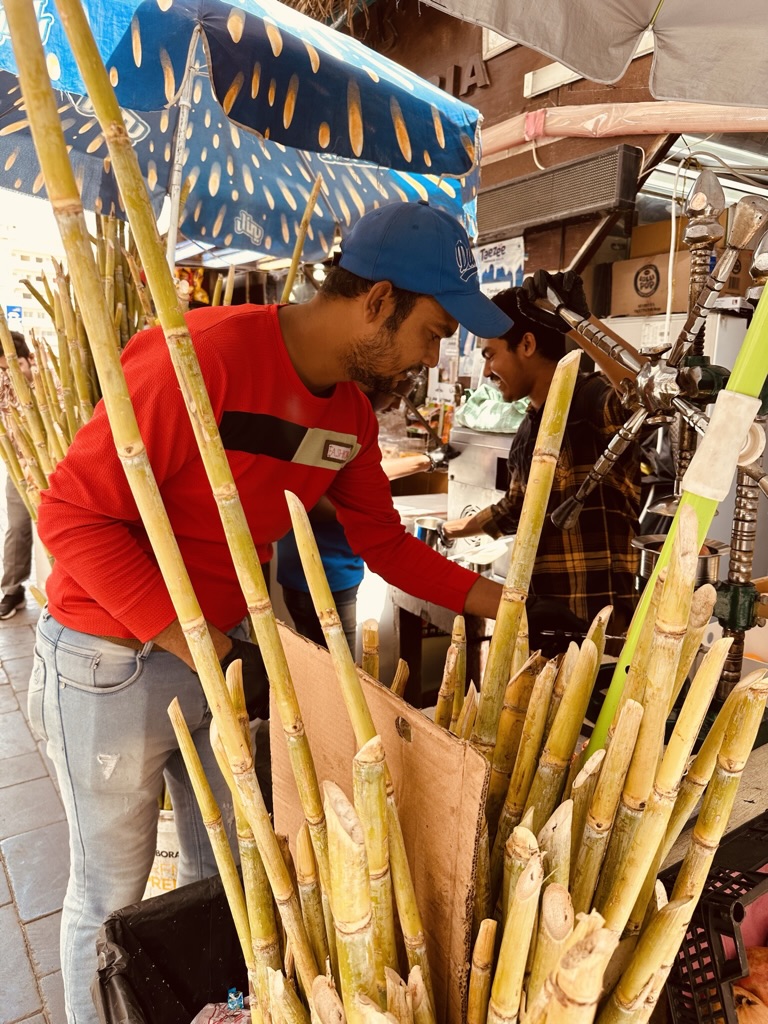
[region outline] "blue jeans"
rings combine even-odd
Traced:
[[[156,848],[158,800],[165,778],[172,801],[179,839],[178,885],[217,873],[216,864],[167,712],[168,704],[177,696],[219,807],[231,842],[236,850],[232,798],[217,766],[209,741],[210,712],[197,676],[180,660],[168,652],[131,649],[64,627],[45,610],[39,620],[28,699],[30,725],[47,743],[47,751],[54,764],[69,827],[70,875],[62,912],[61,959],[68,1024],[97,1024],[97,1014],[89,991],[97,966],[95,943],[101,925],[111,913],[142,898]],[[248,638],[241,624],[230,635]]]

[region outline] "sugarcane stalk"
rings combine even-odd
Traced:
[[[546,874],[544,887],[557,883],[568,889],[571,872],[571,853],[573,802],[570,798],[557,806],[538,834],[537,841],[543,855]]]
[[[643,715],[643,707],[635,701],[627,701],[621,711],[619,721],[601,771],[587,814],[582,835],[574,861],[574,877],[572,893],[575,912],[588,912],[592,905],[592,900],[599,876],[624,783]]]
[[[229,700],[217,654],[185,568],[146,455],[125,382],[88,235],[74,178],[68,161],[33,8],[24,0],[10,0],[5,7],[30,126],[51,202],[58,221],[75,289],[94,352],[115,444],[179,620],[225,748],[291,941],[305,990],[309,991],[317,970],[302,923],[296,894],[291,891],[282,861],[275,855],[274,836],[254,773],[251,753],[244,741]],[[105,93],[113,105],[104,121],[125,144],[135,161],[119,110],[79,2],[64,0],[60,12],[83,65],[101,71],[100,81],[90,83],[89,95],[100,108]],[[90,55],[84,59],[79,44],[84,39]],[[130,190],[130,181],[120,184],[124,198]],[[149,215],[148,222],[156,237],[154,218]],[[139,175],[141,194],[148,200]]]
[[[310,1024],[310,1016],[292,986],[287,983],[282,973],[277,970],[271,970],[269,977],[270,1000],[273,1018],[284,1024]]]
[[[560,796],[569,764],[584,718],[597,673],[597,649],[591,640],[585,639],[581,646],[578,658],[543,750],[527,797],[526,808],[534,808],[534,831],[538,831],[550,815]]]
[[[0,308],[0,339],[11,382],[18,401],[21,414],[30,433],[35,450],[38,463],[46,477],[52,472],[53,466],[48,452],[45,429],[28,382],[21,370],[14,343],[8,328],[4,312]]]
[[[456,669],[458,654],[454,646],[449,646],[446,656],[443,673],[437,699],[434,717],[435,724],[444,728],[449,728],[453,708],[456,683]]]
[[[478,697],[476,688],[474,683],[471,681],[457,722],[456,733],[457,737],[465,740],[469,740],[476,716],[478,704]]]
[[[54,313],[52,304],[46,299],[32,283],[29,279],[21,279],[20,282],[30,293],[48,315],[53,322],[54,319]]]
[[[346,1015],[342,1001],[331,981],[323,975],[318,975],[314,980],[312,987],[312,1004],[313,1014],[319,1020],[320,1024],[346,1024]]]
[[[60,423],[64,422],[63,415],[57,390],[52,377],[47,352],[47,347],[40,343],[35,336],[34,331],[30,331],[30,338],[35,356],[35,369],[39,375],[45,393],[46,401],[52,416]],[[38,405],[40,397],[38,394]]]
[[[337,785],[331,782],[324,782],[325,808],[328,831],[331,878],[330,898],[336,932],[342,996],[349,1021],[361,1020],[357,1007],[357,998],[364,995],[384,1007],[385,997],[377,985],[375,960],[373,923],[368,868],[363,830],[354,808]]]
[[[152,325],[155,321],[155,314],[150,295],[141,278],[141,272],[135,257],[128,251],[124,250],[124,255],[129,267],[133,284],[134,291],[142,310],[146,326]]]
[[[607,733],[606,746],[609,746],[624,703],[630,699],[642,704],[644,699],[647,677],[648,660],[653,641],[656,619],[660,600],[667,573],[666,569],[656,578],[648,609],[648,613],[644,621],[637,646],[628,670],[627,679],[617,706],[615,714]]]
[[[597,751],[588,758],[582,769],[576,777],[571,788],[571,798],[573,802],[571,859],[573,864],[577,863],[580,854],[582,838],[590,805],[599,779],[602,766],[606,753],[605,748]]]
[[[220,306],[223,292],[223,278],[221,274],[217,274],[215,280],[213,293],[211,297],[211,306]]]
[[[699,899],[717,848],[727,825],[745,765],[754,744],[762,719],[768,694],[768,681],[764,675],[748,687],[734,706],[718,756],[713,776],[707,788],[691,837],[689,847],[678,874],[671,896],[671,900],[686,898]]]
[[[27,475],[39,491],[47,488],[47,478],[39,466],[33,444],[23,425],[20,415],[14,407],[9,407],[5,412],[7,429],[10,436],[23,458]]]
[[[530,657],[529,638],[529,629],[527,613],[524,605],[518,628],[510,671],[511,675],[515,675]]]
[[[602,990],[605,971],[618,943],[618,935],[603,927],[587,937],[563,955],[552,979],[552,993],[547,1006],[547,1024],[592,1024]]]
[[[116,219],[113,211],[108,217],[103,218],[104,228],[104,249],[105,259],[104,263],[103,286],[107,307],[114,316],[115,308],[115,282],[116,244]]]
[[[234,291],[235,277],[235,266],[233,264],[229,266],[224,286],[222,305],[227,306],[231,306]]]
[[[452,733],[456,733],[459,716],[466,696],[466,632],[464,616],[457,615],[454,620],[451,637],[451,643],[457,650],[456,675],[456,687],[454,693],[454,701],[449,729]]]
[[[506,923],[511,898],[515,890],[519,879],[530,862],[531,858],[539,853],[539,847],[535,836],[526,826],[518,825],[513,830],[504,847],[503,881],[500,893],[500,914],[497,907],[497,917],[501,922],[503,927]]]
[[[380,736],[376,736],[359,750],[353,759],[353,783],[354,805],[362,827],[367,857],[373,922],[374,947],[377,984],[386,1004],[386,968],[396,970],[398,966],[394,921],[392,883],[390,871],[387,829],[387,802],[384,749]]]
[[[661,595],[648,667],[643,716],[622,797],[636,818],[631,841],[606,898],[599,906],[608,926],[621,934],[644,882],[653,857],[662,839],[685,762],[680,763],[680,744],[676,746],[657,773],[659,746],[663,739],[669,699],[688,622],[693,588],[698,559],[697,518],[694,510],[686,508],[681,516],[666,580]],[[698,726],[687,749],[689,753],[698,732]],[[701,721],[706,711],[706,706],[701,712]]]
[[[379,626],[376,619],[368,619],[363,622],[362,631],[362,669],[373,678],[378,680],[380,676],[379,655]]]
[[[506,686],[509,678],[511,660],[528,591],[540,535],[578,371],[579,352],[571,352],[558,362],[546,399],[532,460],[509,570],[503,589],[480,692],[480,700],[470,743],[490,761],[496,741],[497,727]]]
[[[322,174],[318,173],[311,189],[298,229],[290,266],[287,274],[282,293],[281,302],[285,303],[289,302],[300,260],[305,239],[323,181]]]
[[[387,993],[387,1012],[393,1016],[398,1024],[413,1024],[413,1012],[411,996],[407,985],[394,969],[386,968],[385,972]]]
[[[315,859],[308,828],[305,821],[297,834],[296,845],[296,858],[295,863],[300,901],[308,936],[318,965],[323,967],[330,958],[323,908],[322,894],[319,885]]]
[[[517,1021],[520,1010],[524,975],[544,874],[540,854],[534,854],[519,879],[511,898],[490,995],[487,1024],[506,1024]]]
[[[37,522],[37,510],[40,500],[39,491],[28,483],[20,464],[16,451],[7,433],[1,417],[0,418],[0,451],[8,473],[25,505],[33,521]]]
[[[494,955],[497,926],[497,922],[492,919],[485,919],[481,923],[472,953],[468,995],[467,1016],[467,1024],[486,1024],[488,1006],[493,975]]]
[[[407,664],[403,659],[399,658],[394,677],[391,686],[391,691],[401,698],[404,696],[409,676],[409,668]]]
[[[69,443],[75,435],[79,425],[75,413],[75,407],[72,389],[72,377],[69,350],[65,331],[60,297],[58,291],[54,295],[54,307],[56,318],[56,329],[58,341],[58,350],[59,356],[57,372],[61,388],[61,397],[66,419],[66,435]]]
[[[692,665],[701,645],[713,613],[716,596],[716,589],[710,584],[705,584],[694,592],[691,604],[688,627],[682,646],[676,675],[670,699],[669,712],[670,714],[686,680]]]
[[[487,822],[483,816],[479,833],[476,851],[475,870],[475,881],[473,899],[473,935],[477,934],[483,920],[491,915],[493,908],[490,873],[490,854],[488,830]]]
[[[504,847],[509,836],[523,816],[529,791],[534,775],[543,737],[547,711],[557,670],[557,663],[553,660],[545,664],[536,679],[529,703],[516,759],[501,814],[491,854],[491,879],[493,892],[498,892],[502,878]]]
[[[295,494],[287,491],[285,493],[304,573],[335,670],[358,749],[375,736],[376,732],[363,689],[348,646],[305,509]],[[387,787],[387,819],[390,865],[399,919],[410,966],[420,965],[431,1003],[433,999],[423,926],[417,904],[390,776],[385,764]]]
[[[58,261],[54,260],[57,288],[60,301],[73,381],[82,422],[88,422],[93,413],[93,408],[90,398],[88,382],[78,335],[74,310],[72,306],[69,290],[69,286],[62,267]]]
[[[174,698],[168,708],[168,712],[174,732],[211,845],[248,971],[255,971],[255,966],[248,915],[243,891],[234,861],[220,810],[204,772],[201,761],[183,714],[178,698]]]
[[[655,886],[656,876],[661,864],[662,843],[673,811],[683,774],[719,681],[733,637],[724,637],[715,642],[704,659],[693,681],[676,723],[657,774],[652,793],[636,839],[637,844],[644,843],[643,857],[635,863],[639,873],[645,868],[646,875],[626,925],[627,932],[631,934],[640,932]],[[653,857],[648,856],[648,848],[654,850]],[[634,859],[630,850],[629,861]]]
[[[433,1006],[423,975],[420,965],[414,965],[410,970],[408,978],[408,985],[413,1013],[414,1024],[436,1024]]]
[[[722,742],[734,708],[751,685],[762,678],[763,670],[757,670],[743,679],[731,690],[702,743],[699,751],[682,781],[661,848],[661,863],[665,861],[703,794],[713,774]]]
[[[647,1019],[653,1007],[647,1004],[647,997],[656,979],[665,981],[686,932],[695,904],[692,899],[680,899],[667,904],[644,931],[629,962],[597,1018],[597,1024],[640,1024]]]
[[[552,883],[544,888],[542,895],[541,909],[532,966],[526,989],[526,1000],[529,1005],[537,997],[545,982],[557,965],[563,953],[574,926],[574,910],[570,895],[566,887],[557,883]]]
[[[549,734],[556,714],[579,654],[579,646],[572,640],[563,655],[558,658],[558,668],[551,699],[548,710],[545,731],[545,735]]]
[[[118,332],[121,347],[125,346],[130,338],[129,327],[129,318],[128,297],[126,291],[124,273],[120,249],[116,249],[115,271],[114,276],[115,284],[116,310],[120,309],[120,318],[118,324]]]
[[[593,620],[587,632],[587,637],[595,644],[598,655],[598,666],[601,662],[605,651],[607,626],[613,610],[613,606],[609,605],[599,611]]]
[[[486,814],[490,836],[494,837],[514,766],[535,681],[544,663],[538,651],[522,663],[512,676],[507,686],[499,719],[496,744],[493,753],[486,807]]]
[[[38,408],[45,430],[50,461],[54,468],[63,457],[65,453],[59,439],[48,403],[42,376],[33,368],[33,386],[36,404]]]

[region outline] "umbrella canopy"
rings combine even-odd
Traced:
[[[83,4],[121,106],[135,110],[157,110],[173,103],[181,91],[197,29],[202,32],[214,92],[229,119],[280,144],[419,173],[462,175],[474,167],[478,112],[363,45],[273,0],[142,0],[84,0]],[[36,0],[35,5],[52,81],[62,91],[83,95],[85,91],[52,0]],[[16,73],[9,36],[0,19],[0,67]]]
[[[181,158],[182,176],[191,187],[179,221],[185,237],[217,246],[233,247],[279,258],[291,255],[298,228],[316,173],[323,173],[323,186],[313,213],[303,251],[305,260],[322,260],[329,255],[337,225],[343,235],[367,211],[387,202],[425,200],[462,220],[470,234],[476,234],[474,215],[478,167],[461,180],[390,170],[362,162],[294,149],[264,139],[231,123],[214,97],[205,67],[197,69],[192,85],[189,116]],[[57,96],[61,120],[84,206],[90,210],[122,213],[122,205],[104,139],[87,98],[61,92]],[[0,70],[0,187],[30,194],[46,195],[16,76]],[[157,214],[160,210],[171,178],[180,108],[175,105],[168,110],[143,112],[124,110],[124,119]]]
[[[190,188],[180,223],[186,237],[219,246],[230,246],[280,258],[290,255],[314,177],[322,171],[324,186],[313,213],[304,250],[305,260],[327,257],[338,224],[343,235],[366,211],[389,201],[426,200],[463,219],[469,233],[475,235],[474,211],[478,177],[477,112],[360,44],[271,0],[242,0],[238,5],[215,0],[84,1],[117,94],[149,191],[157,206],[170,188],[175,165]],[[35,7],[53,82],[60,87],[60,113],[86,208],[121,211],[105,144],[51,0],[36,0]],[[0,95],[0,186],[44,194],[19,90],[8,35],[0,13]]]
[[[768,63],[765,58],[768,43],[768,21],[763,0],[732,0],[728,4],[696,0],[504,0],[477,0],[469,9],[464,0],[424,0],[431,5],[459,18],[491,28],[504,36],[544,53],[594,82],[613,84],[624,75],[645,31],[652,31],[654,51],[649,87],[654,98],[742,106],[768,106]]]

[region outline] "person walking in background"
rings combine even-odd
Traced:
[[[31,570],[33,535],[31,517],[11,477],[7,475],[5,489],[6,497],[7,526],[4,539],[0,608],[0,619],[10,619],[25,605],[24,583],[29,577]],[[0,414],[5,416],[11,407],[18,408],[18,402],[11,380],[6,359],[4,355],[0,359]],[[11,335],[22,372],[28,380],[32,380],[31,362],[33,358],[22,334],[12,330]]]

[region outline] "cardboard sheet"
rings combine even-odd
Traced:
[[[460,1024],[468,979],[475,861],[489,772],[488,764],[482,756],[361,672],[365,692],[377,730],[383,741],[394,786],[419,907],[425,930],[439,1022]],[[352,798],[352,759],[357,749],[329,654],[281,624],[280,631],[320,782],[330,778]],[[277,713],[273,706],[270,729],[276,830],[289,836],[292,848],[303,817]]]

